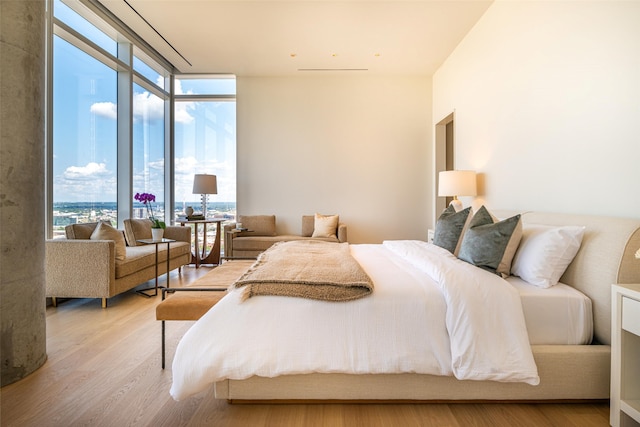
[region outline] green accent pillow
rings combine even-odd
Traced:
[[[494,220],[494,218],[483,205],[472,218],[468,228],[463,237],[458,258],[462,260],[494,273],[499,274],[505,277],[510,275],[511,265],[514,256],[522,236],[522,225],[521,216],[517,215],[501,221]]]
[[[462,235],[468,222],[471,217],[471,206],[456,213],[454,206],[449,205],[443,212],[438,219],[435,228],[433,242],[436,245],[446,249],[453,254],[457,255],[460,245]]]

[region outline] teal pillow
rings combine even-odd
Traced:
[[[510,275],[511,265],[514,256],[522,236],[522,227],[521,216],[517,215],[501,221],[496,221],[483,205],[470,221],[469,227],[463,236],[458,258],[462,260],[494,273],[499,274],[505,277]]]
[[[435,228],[433,242],[436,245],[446,249],[453,254],[457,254],[460,247],[460,243],[463,232],[468,221],[471,217],[471,208],[469,207],[458,212],[455,211],[454,207],[450,205],[443,212],[438,219]]]

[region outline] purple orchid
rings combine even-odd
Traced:
[[[144,204],[147,210],[149,218],[152,222],[152,228],[165,228],[166,226],[164,222],[159,220],[155,218],[152,207],[151,202],[155,202],[155,195],[148,193],[135,193],[134,199]]]

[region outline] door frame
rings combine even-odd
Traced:
[[[454,135],[455,137],[454,126],[455,110],[435,124],[434,167],[433,209],[434,227],[436,221],[440,214],[446,207],[450,199],[438,196],[439,172],[449,170],[454,170]]]

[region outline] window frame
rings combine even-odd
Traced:
[[[122,228],[124,219],[133,217],[133,88],[134,83],[164,100],[165,107],[164,128],[164,189],[163,194],[166,206],[169,201],[173,206],[171,182],[172,162],[170,146],[173,142],[168,124],[174,120],[171,107],[171,90],[163,89],[135,69],[133,59],[134,52],[148,66],[165,78],[165,87],[174,71],[173,67],[162,57],[151,54],[153,50],[132,33],[115,22],[103,11],[93,3],[87,4],[78,0],[60,0],[68,7],[108,36],[115,37],[117,44],[117,57],[113,55],[64,22],[55,17],[54,0],[47,0],[46,5],[46,63],[47,75],[45,83],[46,93],[45,118],[46,185],[45,190],[46,211],[45,236],[53,239],[54,227],[53,142],[53,45],[55,36],[59,37],[89,56],[111,68],[117,72],[117,194],[116,198],[118,227]],[[165,221],[169,221],[169,215],[172,209],[165,209]]]
[[[45,83],[46,98],[45,107],[45,210],[45,236],[50,239],[54,234],[53,125],[53,53],[54,37],[59,37],[89,56],[111,68],[117,72],[117,197],[117,226],[122,229],[124,219],[133,217],[134,212],[133,163],[134,148],[133,129],[134,113],[133,106],[134,84],[164,100],[164,221],[170,225],[174,218],[175,202],[174,176],[175,172],[175,101],[195,101],[236,102],[236,95],[202,94],[187,94],[175,95],[175,79],[204,78],[236,78],[229,74],[199,74],[178,73],[174,66],[159,54],[143,40],[119,21],[99,2],[92,0],[59,0],[64,4],[117,43],[117,52],[115,56],[63,21],[55,17],[54,0],[46,0],[46,48],[45,57],[47,73]],[[159,86],[136,67],[134,56],[164,79],[164,88]]]

